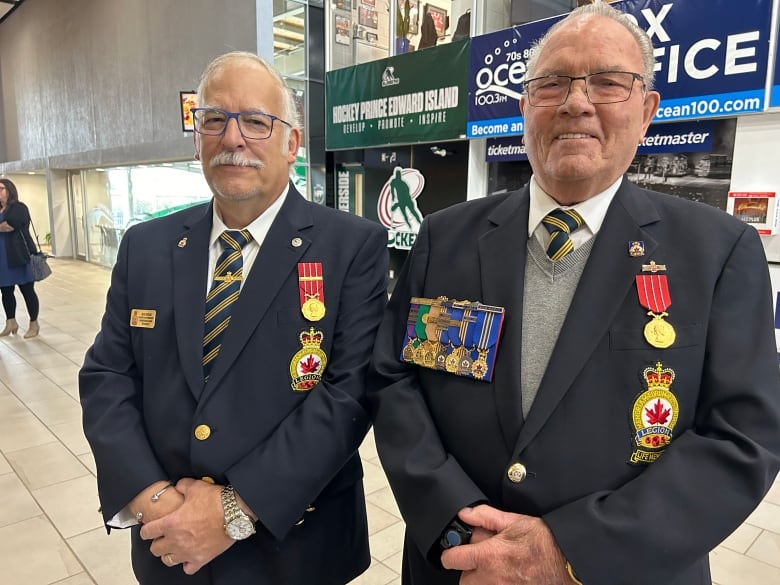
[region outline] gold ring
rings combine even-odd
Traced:
[[[172,566],[174,565],[172,552],[165,555],[166,564],[170,566]]]

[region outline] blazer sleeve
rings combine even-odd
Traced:
[[[748,225],[735,243],[715,286],[707,330],[704,364],[694,426],[678,436],[659,459],[634,479],[610,490],[593,493],[553,510],[543,516],[564,553],[584,583],[612,583],[615,575],[631,576],[631,582],[637,585],[665,584],[706,555],[745,520],[769,489],[777,472],[780,449],[780,381],[775,350],[770,282],[759,237]]]
[[[79,388],[85,434],[101,471],[98,475],[98,485],[104,521],[108,522],[141,491],[156,481],[170,479],[159,462],[148,439],[143,418],[143,400],[141,382],[132,347],[129,322],[130,314],[128,299],[128,252],[137,231],[130,229],[119,245],[116,264],[113,270],[100,332],[86,355],[79,377]],[[124,457],[117,457],[116,453],[122,453]]]
[[[430,218],[425,218],[414,246],[401,272],[378,333],[369,373],[369,398],[374,419],[374,429],[379,456],[411,537],[421,552],[435,565],[439,563],[440,550],[438,543],[440,535],[461,508],[488,499],[444,446],[427,404],[418,376],[418,368],[401,361],[400,357],[411,297],[423,294],[430,250]]]

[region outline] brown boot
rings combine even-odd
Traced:
[[[30,321],[29,326],[27,331],[23,336],[25,339],[37,337],[39,333],[39,325],[37,321]]]
[[[6,320],[5,328],[0,333],[0,337],[8,336],[11,334],[16,334],[19,327],[16,319],[12,318]]]

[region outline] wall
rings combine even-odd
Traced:
[[[137,0],[131,3],[124,0],[37,0],[23,3],[0,27],[0,145],[0,172],[36,168],[72,168],[120,163],[192,158],[192,138],[182,136],[179,108],[179,91],[194,89],[205,64],[217,55],[233,49],[254,51],[256,42],[255,0],[231,0],[217,3],[210,0]],[[2,161],[24,161],[3,166]]]

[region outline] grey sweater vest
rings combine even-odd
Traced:
[[[549,259],[537,238],[532,236],[528,241],[523,302],[522,348],[520,357],[522,402],[523,416],[526,417],[532,405],[559,334],[568,309],[590,253],[595,238],[591,238],[558,262],[554,262]]]

